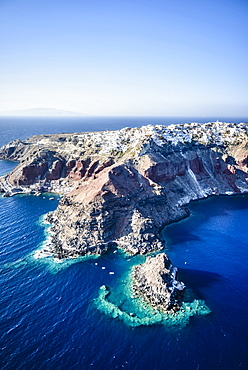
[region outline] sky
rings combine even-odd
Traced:
[[[248,116],[248,0],[105,0],[0,0],[0,112],[36,108],[53,108],[79,112],[86,115],[103,116]]]

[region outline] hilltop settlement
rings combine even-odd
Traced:
[[[102,254],[112,248],[120,248],[128,254],[149,254],[164,250],[164,242],[161,236],[162,229],[170,223],[188,216],[187,204],[191,201],[215,195],[228,195],[248,193],[248,124],[223,123],[218,121],[203,124],[193,123],[165,126],[159,125],[100,132],[45,135],[38,135],[25,140],[14,140],[0,149],[0,159],[19,162],[13,171],[0,178],[0,188],[3,196],[11,196],[22,193],[38,195],[44,192],[54,192],[62,195],[58,208],[47,216],[47,220],[51,225],[51,239],[40,256],[52,256],[59,259]],[[176,270],[172,265],[165,253],[156,253],[156,255],[147,257],[145,264],[136,266],[133,271],[133,292],[155,307],[165,312],[179,309],[184,285],[176,280]]]

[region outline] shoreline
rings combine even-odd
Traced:
[[[140,254],[146,256],[146,261],[157,260],[165,248],[164,229],[169,225],[187,218],[190,214],[189,208],[192,201],[205,200],[218,195],[227,196],[248,193],[248,154],[247,150],[248,126],[217,122],[202,124],[195,123],[169,126],[155,125],[143,126],[137,129],[126,128],[116,131],[70,134],[38,135],[24,141],[16,140],[8,144],[0,150],[0,158],[19,160],[19,165],[9,174],[2,178],[2,190],[12,195],[16,192],[34,193],[38,195],[44,191],[57,191],[65,194],[61,199],[56,210],[46,216],[51,225],[50,232],[44,245],[34,256],[44,258],[53,258],[55,262],[89,258],[102,255],[114,247],[132,255]],[[168,298],[174,296],[175,273],[165,263],[158,272],[158,280],[164,268],[168,272],[167,291]],[[156,291],[157,278],[154,277],[149,300],[158,299]],[[147,264],[144,277],[149,280],[151,275]],[[163,289],[163,279],[158,286]],[[138,291],[143,289],[141,284]]]
[[[192,298],[192,295],[190,287],[186,287],[186,294],[188,300],[191,295],[191,301],[187,301],[183,300],[182,304],[178,312],[174,313],[162,313],[154,309],[140,297],[134,297],[132,287],[133,283],[132,278],[132,269],[140,262],[131,262],[132,266],[128,268],[124,274],[125,283],[120,284],[123,288],[125,293],[126,299],[132,301],[132,304],[139,313],[131,312],[131,313],[121,309],[108,298],[114,293],[115,288],[107,286],[101,286],[97,297],[94,299],[94,303],[99,311],[110,317],[119,319],[129,326],[136,327],[145,325],[162,324],[171,327],[175,326],[184,327],[189,323],[190,317],[211,314],[210,310],[202,299]],[[48,257],[52,257],[52,263],[56,264],[61,263],[66,268],[74,263],[100,258],[102,256],[95,256],[93,255],[74,258],[68,258],[59,260],[50,255],[42,255],[33,258],[44,260]],[[163,228],[163,238],[165,235],[165,242],[166,240],[166,228],[179,223],[186,221],[191,217],[196,216],[190,212],[190,213],[182,219],[171,223]],[[234,198],[248,197],[248,193],[243,194],[221,195],[214,195],[218,198],[225,198],[229,197]],[[171,244],[167,242],[165,247],[162,251],[153,252],[142,257],[146,259],[150,255],[157,255],[171,249]],[[51,239],[49,232],[50,224],[45,220],[46,215],[43,215],[42,223],[46,234],[47,231],[47,237]],[[214,196],[209,196],[208,198],[191,201],[188,205],[189,209],[192,204],[204,202],[213,201]],[[138,257],[127,254],[122,248],[117,248],[118,252],[124,255],[125,259],[135,259]],[[140,310],[142,312],[143,317],[139,317]],[[47,240],[44,245],[47,246]],[[36,254],[40,248],[34,253]]]

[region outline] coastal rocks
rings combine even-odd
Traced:
[[[211,311],[206,305],[204,301],[194,299],[192,302],[183,302],[180,310],[171,314],[171,311],[165,313],[151,308],[148,304],[144,305],[141,299],[131,298],[129,292],[129,287],[122,287],[118,289],[118,296],[123,297],[121,302],[117,304],[116,301],[111,301],[111,289],[104,285],[100,287],[98,297],[93,301],[98,310],[112,318],[122,320],[127,325],[131,327],[148,326],[156,324],[164,325],[167,327],[174,327],[178,324],[181,328],[187,325],[192,316],[208,315]],[[129,305],[130,309],[127,310],[122,307]]]
[[[64,165],[63,161],[59,160],[55,160],[52,164],[47,174],[46,175],[46,179],[49,181],[53,180],[57,180],[60,179],[62,170]]]
[[[72,249],[74,255],[96,254],[101,254],[113,244],[130,254],[142,254],[163,249],[164,246],[160,236],[160,229],[172,220],[184,218],[188,214],[184,208],[176,206],[172,209],[167,202],[167,196],[159,191],[159,187],[155,187],[128,162],[122,165],[105,168],[96,178],[92,178],[78,186],[69,194],[61,200],[57,209],[48,217],[53,226],[51,230],[54,236],[55,243],[60,255],[63,248],[63,257],[69,256]]]
[[[33,182],[40,178],[47,172],[48,166],[46,162],[43,162],[37,163],[34,162],[26,166],[22,167],[20,176],[15,176],[14,174],[9,176],[9,182],[15,186],[28,185],[33,184]]]
[[[168,257],[165,253],[161,253],[154,257],[147,257],[146,262],[142,264],[133,267],[132,278],[132,287],[134,294],[142,298],[150,305],[160,311],[165,312],[174,312],[179,311],[182,300],[182,293],[185,288],[185,284],[176,280],[177,270],[172,264]]]
[[[17,139],[13,141],[12,141],[4,146],[1,150],[1,159],[9,160],[13,160],[16,161],[23,157],[25,154],[26,150],[28,150],[28,146],[25,145],[21,140]]]
[[[56,192],[65,194],[55,211],[46,216],[47,221],[51,224],[49,242],[45,247],[47,255],[62,259],[103,254],[112,248],[118,247],[130,255],[143,254],[164,250],[162,231],[165,226],[186,217],[189,213],[186,206],[190,201],[205,198],[212,195],[224,194],[228,195],[248,192],[248,124],[239,124],[216,123],[161,126],[150,125],[139,128],[91,133],[51,135],[38,135],[24,141],[16,140],[4,146],[0,151],[0,159],[20,161],[14,170],[0,179],[0,188],[3,193],[10,196],[20,193],[39,193],[43,191]],[[153,308],[164,313],[173,312],[179,315],[184,284],[176,280],[177,270],[164,252],[154,257],[147,257],[146,262],[133,268],[132,277],[132,294],[142,299]],[[108,293],[103,290],[101,303],[112,310]],[[121,311],[117,310],[119,317],[123,316]],[[184,311],[191,310],[185,306]]]
[[[49,135],[38,135],[24,141],[17,140],[3,147],[0,151],[0,159],[20,160],[19,165],[9,174],[0,179],[2,192],[11,195],[21,192],[34,193],[44,191],[56,192],[67,195],[60,201],[58,208],[49,217],[54,246],[53,251],[59,258],[91,254],[100,254],[115,245],[131,254],[143,254],[161,250],[164,246],[161,236],[162,229],[170,223],[181,219],[189,215],[186,206],[190,201],[220,194],[235,194],[248,192],[248,172],[247,168],[248,148],[247,124],[216,123],[161,126],[150,125],[139,128],[92,133]]]
[[[131,217],[130,216],[130,221],[122,233],[123,235],[119,237],[117,241],[117,245],[128,253],[132,255],[139,254],[145,254],[154,251],[163,250],[164,246],[159,237],[158,230],[154,222],[151,217],[145,217],[135,208]]]

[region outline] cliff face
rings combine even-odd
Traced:
[[[176,280],[177,270],[172,264],[168,257],[165,253],[161,253],[154,257],[147,257],[146,262],[142,264],[134,266],[132,274],[133,283],[132,288],[135,295],[140,296],[153,307],[163,312],[178,311],[182,300],[182,293],[185,288],[185,284]]]
[[[247,124],[236,125],[216,122],[203,125],[197,124],[189,124],[174,126],[148,126],[137,129],[123,129],[119,131],[96,133],[49,135],[36,136],[22,142],[17,140],[3,147],[0,152],[0,159],[19,160],[19,164],[12,172],[1,179],[1,189],[7,196],[20,192],[56,191],[66,195],[61,200],[57,209],[47,217],[52,226],[53,244],[51,248],[53,254],[59,258],[90,254],[100,254],[115,244],[131,254],[145,253],[162,249],[163,243],[160,238],[160,231],[167,224],[187,216],[187,210],[184,206],[192,200],[206,197],[211,195],[244,193],[248,191],[248,155]]]

